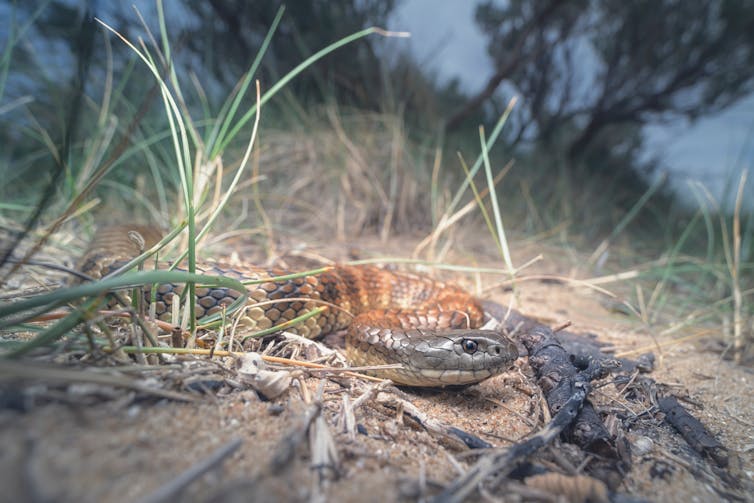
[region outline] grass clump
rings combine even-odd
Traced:
[[[619,296],[643,325],[672,332],[682,325],[727,321],[737,356],[751,345],[751,263],[752,218],[744,214],[742,189],[734,212],[727,217],[703,189],[696,186],[699,209],[685,222],[665,209],[662,179],[651,185],[643,194],[619,207],[610,204],[617,188],[605,189],[604,180],[573,179],[574,174],[551,169],[554,161],[534,152],[512,163],[505,144],[493,150],[492,145],[499,142],[514,102],[510,103],[488,135],[482,128],[465,151],[456,152],[459,139],[417,129],[417,121],[403,114],[339,108],[334,102],[311,108],[286,95],[285,105],[272,99],[315,62],[366,36],[393,35],[377,28],[365,28],[314,53],[267,89],[254,81],[284,13],[279,10],[246,72],[216,108],[196,77],[176,66],[163,5],[158,1],[155,21],[160,31],[156,38],[142,19],[145,39],[128,39],[100,20],[100,27],[115,35],[134,57],[124,73],[115,76],[113,60],[107,59],[105,84],[98,103],[88,97],[80,123],[90,135],[61,149],[41,127],[24,129],[41,146],[19,159],[4,158],[0,173],[28,172],[43,154],[53,158],[59,170],[46,178],[53,194],[44,205],[35,203],[44,184],[34,183],[0,203],[0,221],[13,235],[32,238],[11,265],[0,271],[7,280],[21,262],[27,261],[60,229],[79,227],[91,234],[93,221],[119,220],[114,214],[136,215],[134,219],[158,222],[177,237],[158,254],[186,262],[191,275],[212,230],[222,228],[219,239],[245,234],[256,236],[272,256],[280,235],[304,239],[323,237],[346,241],[357,235],[377,235],[383,243],[400,234],[427,236],[415,248],[414,259],[433,263],[442,262],[448,249],[465,247],[464,236],[486,226],[503,264],[505,282],[522,279],[509,249],[511,241],[525,237],[562,248],[595,287],[622,281]],[[101,306],[95,303],[44,337],[45,341],[57,340]],[[12,59],[6,46],[0,76],[8,75]],[[189,332],[195,332],[192,302],[188,304]],[[100,43],[112,54],[111,39],[103,36]],[[275,110],[265,125],[261,108]],[[28,318],[7,312],[14,324]],[[469,151],[477,160],[466,167]],[[98,299],[100,290],[83,296]]]
[[[48,295],[35,296],[28,300],[4,305],[0,313],[4,329],[40,316],[77,298],[82,304],[56,324],[44,330],[28,344],[10,351],[6,356],[17,356],[58,340],[87,319],[102,305],[101,298],[104,292],[126,286],[174,281],[187,282],[187,299],[193,299],[197,280],[209,286],[228,279],[196,275],[197,247],[221,214],[239,184],[248,165],[259,125],[261,105],[272,97],[288,82],[318,59],[359,38],[372,34],[391,35],[377,28],[369,28],[338,41],[309,57],[263,94],[257,81],[255,105],[242,112],[242,102],[253,80],[253,76],[284,11],[280,9],[252,65],[220,109],[217,117],[194,118],[184,98],[181,82],[173,66],[165,16],[161,1],[157,3],[157,19],[160,30],[160,42],[155,38],[142,20],[149,41],[132,42],[102,21],[101,25],[113,33],[130,48],[154,78],[156,94],[162,99],[165,123],[168,129],[148,140],[137,143],[136,148],[144,150],[160,150],[152,143],[162,139],[171,150],[169,165],[174,167],[171,176],[179,182],[180,196],[168,205],[174,210],[152,216],[154,222],[173,227],[170,237],[177,237],[185,226],[178,252],[162,249],[169,242],[164,242],[155,250],[175,256],[177,262],[187,259],[187,272],[152,271],[140,273],[128,273],[120,277],[77,287],[62,289]],[[119,144],[111,150],[109,157],[103,157],[114,135],[113,130],[80,149],[89,160],[75,175],[86,182],[81,185],[74,183],[73,189],[64,200],[59,214],[40,230],[36,242],[20,257],[14,258],[5,278],[14,274],[19,266],[30,259],[62,225],[85,207],[84,203],[103,178],[129,154],[127,147],[132,133],[151,104],[151,97],[147,96],[141,105],[143,113],[137,112]],[[248,130],[248,124],[252,126],[241,160],[229,174],[225,173],[223,159],[229,146],[239,135]],[[101,117],[108,117],[112,98],[112,79],[108,79],[101,107]],[[186,302],[191,346],[195,334],[194,302]],[[152,173],[158,193],[163,194],[165,201],[171,199],[164,187],[162,169]],[[44,209],[49,211],[45,202],[38,205],[36,215],[28,220],[33,227]],[[15,227],[14,232],[22,238],[28,235],[28,231]],[[241,283],[231,281],[227,286],[243,290]],[[61,158],[61,173],[68,167]],[[138,259],[141,265],[148,255],[144,255]],[[7,252],[12,254],[14,245]],[[49,186],[54,187],[55,178]]]

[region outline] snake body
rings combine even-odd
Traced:
[[[484,311],[476,299],[461,288],[420,275],[385,270],[374,266],[337,265],[320,274],[287,279],[274,279],[292,273],[285,270],[248,266],[237,268],[211,263],[197,265],[197,273],[231,277],[244,281],[270,280],[247,286],[248,300],[243,317],[245,323],[255,329],[266,329],[290,320],[324,304],[332,306],[289,330],[311,339],[346,329],[346,355],[352,365],[361,366],[400,364],[400,368],[382,369],[371,373],[407,386],[438,386],[476,383],[508,369],[518,355],[516,346],[510,339],[495,331],[478,329],[484,318]],[[126,229],[118,227],[101,231],[82,262],[81,271],[100,278],[135,254],[134,245],[128,241]],[[196,311],[198,317],[214,314],[241,296],[240,292],[224,287],[196,287]],[[171,305],[179,300],[185,286],[177,284],[160,284],[155,293],[155,311],[158,317],[166,320],[171,317]],[[141,235],[152,231],[139,228]]]

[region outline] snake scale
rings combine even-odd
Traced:
[[[408,386],[439,386],[472,384],[507,370],[518,355],[516,345],[507,337],[495,331],[479,329],[485,314],[478,300],[459,287],[419,275],[385,270],[374,266],[337,265],[320,274],[284,280],[272,280],[248,286],[248,299],[243,316],[245,323],[255,329],[265,329],[292,319],[326,303],[338,308],[328,308],[289,330],[311,339],[346,329],[346,356],[353,366],[401,364],[401,368],[381,369],[369,373]],[[93,277],[102,277],[138,254],[139,248],[129,236],[131,230],[149,246],[159,239],[159,234],[151,227],[117,225],[99,230],[80,266],[81,271]],[[197,273],[232,277],[243,281],[287,275],[290,271],[250,266],[235,268],[213,263],[197,264]],[[241,292],[221,287],[196,287],[196,309],[198,317],[215,313],[238,298]],[[184,285],[163,283],[156,288],[154,309],[158,317],[169,321],[172,303],[180,298]]]

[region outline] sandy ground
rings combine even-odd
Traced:
[[[427,418],[465,430],[496,446],[506,446],[542,428],[543,404],[524,357],[511,371],[464,390],[388,390],[353,409],[353,424],[345,412],[376,384],[356,378],[295,374],[289,390],[273,400],[263,400],[247,386],[231,386],[222,381],[210,394],[194,393],[195,401],[186,403],[106,386],[45,382],[5,385],[4,391],[21,389],[20,400],[27,403],[23,413],[7,403],[0,413],[0,501],[133,501],[148,497],[224,445],[240,439],[240,447],[220,465],[193,479],[182,494],[182,501],[413,501],[434,493],[477,458],[455,438],[430,432],[402,413],[410,403]],[[751,370],[722,359],[704,340],[695,339],[654,349],[659,364],[650,377],[671,387],[684,404],[729,449],[732,460],[728,473],[741,487],[736,490],[706,473],[715,474],[668,425],[657,419],[649,429],[644,421],[628,434],[634,451],[633,467],[617,490],[653,501],[714,501],[752,494],[754,471],[754,407]],[[523,312],[553,326],[572,321],[571,331],[594,333],[621,353],[669,341],[671,336],[656,340],[656,330],[605,308],[604,296],[581,286],[551,281],[523,281],[512,291],[493,286],[494,278],[442,273],[474,291],[483,286],[486,297],[504,304],[512,302]],[[338,259],[350,254],[408,256],[413,246],[394,248],[366,239],[344,245],[330,243],[313,248],[320,255]],[[559,250],[552,248],[527,274],[570,274],[570,264],[558,258]],[[592,395],[598,410],[637,407],[624,401],[609,382]],[[170,370],[186,383],[193,367],[178,358]],[[524,244],[514,247],[518,264],[542,251]],[[459,252],[445,261],[468,264],[468,255]],[[476,265],[495,260],[476,249]],[[511,500],[511,494],[487,494],[488,499]],[[316,356],[316,350],[304,351],[309,358]],[[219,369],[220,381],[229,374]],[[149,379],[147,372],[132,374]]]

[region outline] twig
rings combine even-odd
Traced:
[[[438,435],[453,442],[458,442],[458,447],[467,447],[472,449],[489,448],[492,446],[482,439],[433,417],[423,412],[411,402],[392,393],[388,396],[383,397],[382,394],[387,392],[383,391],[377,394],[377,400],[386,405],[391,401],[389,405],[394,406],[397,410],[416,421],[431,434]]]
[[[194,482],[209,471],[218,468],[223,461],[234,453],[241,446],[242,441],[239,437],[228,442],[214,451],[213,453],[193,465],[166,484],[139,501],[139,503],[160,503],[170,501],[176,501],[187,486]]]
[[[569,320],[557,326],[552,329],[553,333],[557,333],[571,326],[572,322]]]
[[[136,380],[128,377],[100,374],[88,371],[63,368],[47,365],[39,365],[28,362],[17,362],[5,360],[0,363],[0,380],[10,381],[15,379],[72,382],[86,382],[103,385],[127,388],[175,400],[191,402],[196,400],[193,396],[188,394],[147,386]]]
[[[514,462],[530,455],[547,445],[559,435],[576,417],[591,388],[590,382],[586,379],[554,417],[552,421],[537,434],[525,441],[505,449],[493,451],[479,459],[467,472],[452,483],[439,495],[429,500],[433,503],[460,503],[487,477],[494,473],[515,468]]]
[[[674,426],[692,448],[700,454],[710,457],[718,467],[723,468],[728,467],[729,457],[727,450],[702,423],[685,409],[673,395],[658,398],[658,406],[665,415],[665,421]]]
[[[269,465],[267,466],[268,474],[276,474],[281,473],[290,467],[297,447],[305,439],[311,425],[321,412],[323,406],[318,402],[309,405],[300,419],[299,424],[287,432],[277,446]]]
[[[390,369],[399,367],[401,364],[392,364],[358,367],[343,368],[328,366],[312,362],[291,359],[266,355],[261,355],[263,360],[269,363],[304,367],[312,371],[324,371],[334,373],[339,373],[351,377],[356,377],[367,380],[378,382],[387,382],[386,380],[368,375],[357,373],[357,371]],[[136,348],[132,346],[123,346],[117,349],[129,353],[140,351],[144,353],[173,354],[206,355],[218,357],[226,357],[231,356],[235,357],[245,354],[241,352],[221,350],[194,348],[145,347],[143,348]],[[113,352],[114,348],[104,347],[102,351],[109,352]]]

